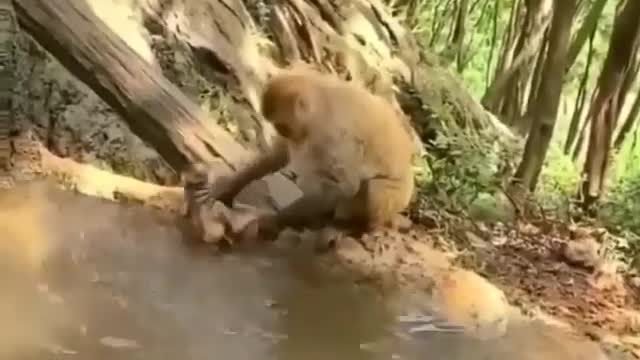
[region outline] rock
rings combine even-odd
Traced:
[[[501,336],[505,333],[510,312],[510,306],[503,292],[481,276],[471,271],[462,269],[454,269],[448,271],[444,271],[436,278],[434,290],[434,304],[438,312],[453,324],[464,326],[467,332],[479,338],[491,338]]]
[[[574,239],[566,243],[563,250],[563,257],[569,264],[586,268],[591,269],[595,268],[601,260],[599,254],[600,244],[592,237]]]
[[[392,228],[393,228],[401,232],[405,233],[410,230],[413,225],[412,221],[409,218],[402,215],[397,215],[392,221]]]
[[[634,310],[622,310],[621,313],[625,326],[626,330],[631,333],[640,333],[640,311]],[[635,345],[640,349],[640,337],[635,339],[639,342]]]
[[[589,283],[594,287],[600,290],[616,290],[625,291],[623,277],[618,271],[618,263],[613,261],[606,261],[602,260],[597,263],[594,273],[589,278]]]

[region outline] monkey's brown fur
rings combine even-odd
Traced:
[[[290,69],[282,72],[268,82],[262,97],[262,113],[279,134],[271,151],[258,157],[255,161],[230,176],[219,179],[202,192],[229,205],[237,194],[249,183],[290,163],[302,179],[303,196],[274,215],[261,217],[260,228],[274,230],[289,226],[293,228],[331,221],[365,230],[390,225],[408,205],[414,190],[412,159],[414,148],[410,134],[404,128],[401,120],[390,104],[357,84],[307,69]]]

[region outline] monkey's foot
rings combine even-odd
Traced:
[[[397,213],[391,221],[391,228],[401,232],[405,232],[409,231],[413,224],[413,222],[407,217],[403,215]]]

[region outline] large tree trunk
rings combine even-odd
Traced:
[[[606,175],[609,162],[612,138],[616,125],[619,112],[618,108],[623,89],[625,80],[632,67],[640,41],[640,1],[626,1],[615,20],[609,48],[593,97],[588,117],[591,125],[588,150],[583,172],[585,176],[582,188],[583,204],[586,209],[593,209],[592,205],[598,200],[605,186]]]
[[[536,105],[537,111],[533,112],[533,124],[526,143],[522,160],[515,174],[515,183],[530,191],[534,191],[536,186],[538,177],[543,165],[546,154],[556,121],[561,92],[573,17],[576,9],[576,0],[554,0],[553,18],[549,36],[549,47],[540,86],[536,95],[538,101]]]
[[[46,49],[62,62],[65,67],[97,93],[125,119],[134,133],[153,146],[177,171],[190,161],[213,161],[211,149],[232,167],[248,154],[225,131],[211,123],[198,108],[179,90],[114,34],[93,12],[84,0],[57,1],[16,0],[16,10],[20,24]]]

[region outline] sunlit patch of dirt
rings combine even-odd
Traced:
[[[45,285],[38,283],[38,275],[43,269],[43,262],[49,250],[51,243],[44,214],[47,196],[43,187],[30,187],[27,191],[5,190],[0,193],[0,317],[2,324],[0,331],[0,358],[12,358],[25,350],[35,348],[46,348],[52,343],[56,325],[64,319],[64,309],[59,309],[54,313],[48,310],[48,303],[53,300]]]
[[[47,233],[43,222],[44,198],[38,194],[32,195],[42,189],[33,189],[32,193],[27,194],[23,192],[1,191],[0,196],[0,255],[7,266],[11,266],[13,270],[31,273],[38,271],[42,261],[46,256],[48,245]]]

